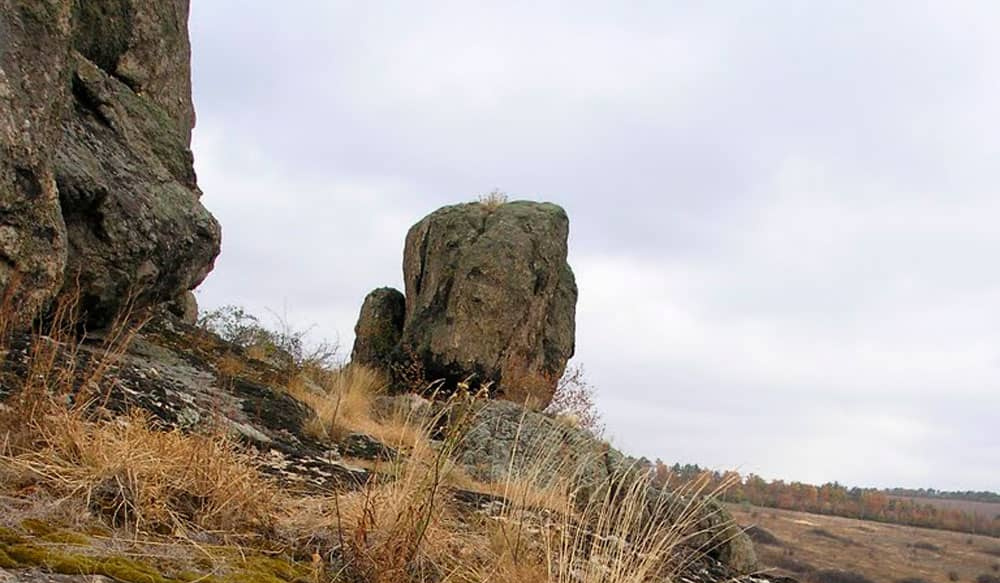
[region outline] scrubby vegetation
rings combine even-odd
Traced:
[[[273,359],[289,368],[303,369],[314,368],[319,369],[335,367],[338,363],[338,345],[325,340],[314,341],[309,337],[310,329],[298,330],[291,325],[286,317],[271,312],[273,322],[270,326],[241,306],[227,305],[206,312],[199,316],[198,325],[216,334],[228,343],[248,350],[254,358]]]
[[[497,484],[470,479],[454,462],[452,455],[475,411],[476,395],[457,394],[433,408],[413,397],[412,407],[380,408],[387,381],[379,374],[358,366],[336,366],[306,350],[300,334],[269,332],[244,312],[232,311],[206,322],[235,342],[236,351],[214,354],[224,379],[248,374],[248,358],[277,359],[283,366],[284,390],[311,410],[304,431],[332,447],[347,435],[365,433],[392,447],[391,456],[345,461],[370,468],[367,481],[327,492],[287,488],[261,468],[267,453],[250,447],[224,424],[205,421],[189,432],[170,428],[138,408],[120,416],[108,408],[110,375],[137,328],[123,320],[99,345],[82,345],[69,323],[73,304],[67,304],[63,315],[31,335],[31,342],[14,346],[6,322],[12,310],[0,310],[0,330],[6,330],[0,353],[31,347],[29,374],[3,377],[4,399],[0,414],[0,568],[39,566],[56,572],[104,575],[119,581],[188,582],[403,582],[407,581],[637,583],[677,572],[702,554],[690,544],[705,533],[699,525],[707,482],[699,483],[690,496],[649,497],[649,479],[641,472],[622,472],[600,488],[579,486],[562,456],[541,450]],[[262,345],[274,350],[254,353]]]
[[[559,381],[552,401],[545,410],[549,414],[587,430],[596,436],[601,436],[604,432],[604,423],[595,402],[595,388],[585,377],[583,365],[570,365]]]

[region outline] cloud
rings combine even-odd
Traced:
[[[725,7],[695,2],[610,5],[595,2],[469,3],[219,2],[194,4],[191,18],[198,125],[193,146],[205,201],[224,226],[223,255],[199,294],[206,307],[238,302],[256,311],[287,309],[290,320],[348,344],[361,299],[373,287],[399,284],[404,231],[428,211],[499,187],[513,196],[551,200],[565,206],[571,217],[571,258],[580,286],[578,357],[601,390],[600,402],[616,440],[641,455],[758,472],[768,477],[863,484],[996,490],[1000,451],[990,412],[1000,409],[1000,364],[995,331],[1000,328],[1000,270],[993,269],[1000,201],[995,195],[1000,119],[1000,41],[988,25],[1000,17],[993,2],[843,4],[749,3]]]

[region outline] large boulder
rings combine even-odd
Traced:
[[[201,204],[189,146],[194,117],[190,91],[190,50],[187,32],[188,0],[1,0],[0,37],[12,39],[0,52],[0,145],[6,155],[0,162],[0,199],[6,212],[0,213],[0,286],[17,280],[31,308],[40,308],[62,289],[78,294],[88,324],[105,325],[123,308],[145,306],[172,300],[201,282],[211,268],[220,246],[220,226]]]
[[[475,202],[445,207],[424,218],[410,229],[406,238],[403,264],[406,301],[406,319],[401,344],[405,352],[419,360],[428,379],[444,379],[445,391],[466,382],[472,390],[487,384],[496,395],[540,409],[550,402],[557,383],[574,351],[576,284],[567,260],[568,219],[563,209],[555,204],[520,201],[493,206]]]
[[[71,18],[71,1],[52,2],[35,0],[0,0],[0,289],[23,315],[32,314],[50,300],[62,286],[67,254],[66,232],[62,219],[52,162],[53,153],[61,135],[61,122],[68,104],[70,71],[69,66],[69,46],[72,33]]]
[[[393,288],[383,287],[372,291],[365,297],[355,329],[355,339],[351,356],[352,362],[380,369],[387,369],[401,339],[405,317],[405,299],[402,293]]]

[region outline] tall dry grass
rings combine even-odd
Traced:
[[[20,499],[24,493],[63,505],[67,514],[90,512],[110,524],[138,532],[177,533],[195,529],[240,532],[262,532],[268,528],[276,487],[262,476],[234,440],[225,434],[191,435],[162,429],[148,413],[135,411],[123,416],[112,416],[107,409],[111,383],[106,374],[115,368],[148,317],[126,309],[107,329],[87,337],[82,328],[77,295],[68,293],[57,300],[44,318],[36,318],[31,329],[23,329],[23,317],[6,301],[0,307],[0,352],[11,350],[17,324],[21,328],[19,350],[26,350],[20,371],[1,378],[9,397],[0,405],[0,490]]]
[[[452,461],[463,432],[474,415],[474,409],[454,396],[449,403],[432,416],[391,421],[405,424],[409,441],[399,444],[397,457],[375,468],[374,477],[360,489],[317,499],[297,501],[295,509],[284,517],[278,528],[284,532],[307,532],[332,531],[339,554],[339,574],[349,576],[348,580],[381,583],[412,581],[441,581],[456,570],[456,551],[471,541],[467,523],[460,519],[453,498],[451,485],[458,470]]]
[[[148,415],[139,412],[107,421],[94,421],[78,411],[53,406],[45,417],[35,419],[23,431],[32,433],[32,449],[23,450],[7,447],[0,457],[0,484],[21,492],[27,487],[42,491],[49,497],[82,504],[110,525],[127,528],[132,531],[165,534],[179,534],[195,531],[221,531],[237,533],[265,533],[273,520],[272,507],[279,494],[276,486],[258,472],[255,465],[230,438],[224,435],[191,435],[157,429]]]
[[[708,490],[708,480],[688,485],[681,491],[669,493],[652,488],[651,475],[636,468],[624,468],[596,487],[582,472],[592,460],[567,458],[560,454],[557,437],[543,438],[524,451],[512,454],[506,480],[489,488],[506,501],[492,521],[486,524],[479,554],[456,574],[457,580],[470,582],[529,583],[636,583],[665,580],[684,570],[689,563],[728,541],[720,539],[720,532],[707,530],[705,518],[712,512],[707,501],[721,492]],[[513,457],[523,455],[529,463],[514,464]]]
[[[95,415],[106,392],[106,375],[135,332],[125,327],[105,335],[106,345],[84,358],[70,331],[64,326],[34,331],[27,380],[4,405],[0,428],[0,492],[18,500],[44,499],[74,512],[88,512],[131,536],[187,536],[196,531],[247,544],[312,550],[318,581],[500,583],[638,583],[671,577],[692,557],[686,546],[720,544],[703,527],[705,490],[691,491],[685,496],[652,495],[647,474],[626,470],[599,485],[584,479],[585,460],[565,457],[560,438],[543,436],[526,451],[513,451],[504,480],[476,487],[497,497],[498,507],[473,509],[456,497],[455,489],[468,487],[470,481],[454,463],[455,454],[477,410],[476,398],[457,394],[433,415],[417,415],[405,407],[396,415],[375,415],[374,404],[387,381],[370,370],[352,366],[316,375],[318,388],[304,382],[290,384],[289,392],[315,409],[309,430],[326,438],[352,431],[365,432],[397,448],[398,456],[375,467],[372,479],[359,489],[321,495],[286,492],[260,473],[257,459],[225,433],[191,434],[164,430],[147,414],[136,412],[118,417]],[[72,305],[67,304],[63,321],[72,321]]]

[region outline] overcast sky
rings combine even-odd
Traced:
[[[264,315],[271,309],[349,349],[360,304],[367,291],[386,284],[402,288],[401,254],[407,227],[441,205],[471,200],[497,187],[516,199],[548,200],[563,205],[571,218],[570,260],[579,284],[576,355],[597,390],[612,442],[633,454],[814,483],[1000,490],[1000,176],[1000,2],[584,2],[426,2],[193,0],[191,21],[197,125],[193,147],[205,204],[223,224],[223,253],[198,295],[203,308],[237,303]]]

